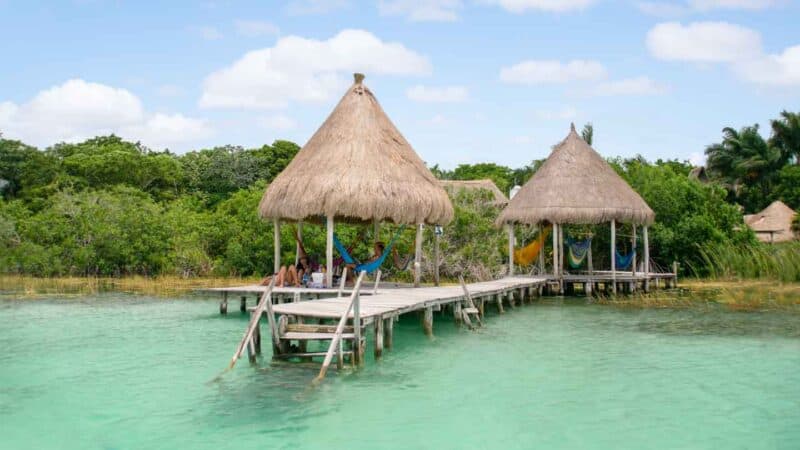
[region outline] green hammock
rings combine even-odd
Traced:
[[[588,251],[591,246],[591,238],[588,238],[582,241],[577,241],[569,237],[567,238],[568,256],[568,261],[571,268],[576,269],[582,265],[588,255]]]

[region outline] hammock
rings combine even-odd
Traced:
[[[398,229],[398,230],[378,258],[372,261],[363,264],[354,259],[334,233],[333,243],[339,253],[346,264],[351,264],[355,265],[355,273],[359,273],[365,271],[370,274],[377,270],[382,264],[390,252],[396,240],[405,228],[405,224]]]
[[[521,266],[526,266],[531,264],[537,257],[543,246],[553,226],[549,226],[540,232],[536,240],[533,241],[523,248],[514,250],[514,263]]]
[[[618,250],[615,250],[615,257],[616,269],[626,269],[631,263],[636,253],[634,248],[634,250],[626,255],[621,255]]]
[[[568,261],[571,268],[576,269],[581,266],[586,258],[588,251],[591,246],[591,238],[588,238],[582,241],[577,241],[569,237],[567,238],[568,254]]]

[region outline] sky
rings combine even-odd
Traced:
[[[114,133],[157,150],[168,149],[178,153],[227,144],[254,148],[281,138],[304,144],[329,114],[359,71],[395,124],[426,163],[450,169],[462,163],[494,162],[516,168],[547,156],[552,146],[567,136],[570,124],[594,124],[594,147],[605,156],[676,158],[702,164],[704,147],[720,140],[722,127],[759,124],[768,136],[769,122],[783,110],[800,110],[800,5],[791,0],[327,0],[170,2],[83,0],[56,2],[0,0],[0,133],[42,148],[58,142],[77,142],[96,135]]]

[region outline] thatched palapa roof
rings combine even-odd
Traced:
[[[758,239],[764,242],[781,242],[793,240],[795,237],[791,227],[792,221],[796,213],[782,201],[775,201],[759,213],[744,216],[744,220],[747,225],[756,232]]]
[[[414,223],[447,224],[453,219],[453,208],[447,194],[410,145],[389,119],[370,90],[362,83],[363,75],[355,74],[355,81],[326,120],[286,168],[267,188],[259,206],[261,217],[295,220],[312,219],[330,215],[349,221],[387,221],[410,224]]]
[[[490,179],[480,179],[478,180],[440,180],[441,184],[446,190],[456,192],[463,189],[470,190],[474,190],[481,189],[489,191],[493,195],[493,200],[490,202],[494,205],[506,205],[509,200],[500,190],[494,182]]]
[[[534,224],[545,222],[564,224],[602,223],[613,220],[638,224],[652,224],[656,215],[642,198],[617,174],[605,160],[578,135],[573,124],[569,135],[555,147],[548,158],[534,175],[510,201],[497,220],[498,225],[509,222]]]

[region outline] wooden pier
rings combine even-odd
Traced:
[[[297,359],[308,362],[316,358],[325,358],[321,377],[334,356],[338,357],[337,366],[342,367],[346,358],[354,366],[364,361],[367,327],[371,327],[375,357],[380,358],[385,349],[391,349],[393,342],[393,324],[402,314],[419,313],[422,329],[429,337],[434,331],[434,312],[440,312],[457,323],[472,327],[482,324],[487,307],[495,307],[500,314],[540,295],[579,294],[633,292],[639,289],[648,290],[650,281],[657,285],[662,280],[665,287],[674,287],[678,279],[675,273],[600,272],[588,274],[565,274],[557,277],[551,274],[539,276],[509,276],[496,280],[448,286],[417,288],[374,284],[370,286],[362,285],[363,275],[352,289],[317,289],[252,286],[206,289],[212,292],[222,293],[225,304],[229,293],[242,295],[241,310],[251,312],[250,327],[238,350],[239,357],[246,348],[252,362],[261,351],[261,319],[266,315],[274,359]],[[247,294],[257,294],[261,299],[256,306],[246,308]],[[308,349],[309,342],[328,344],[327,352],[317,347]]]

